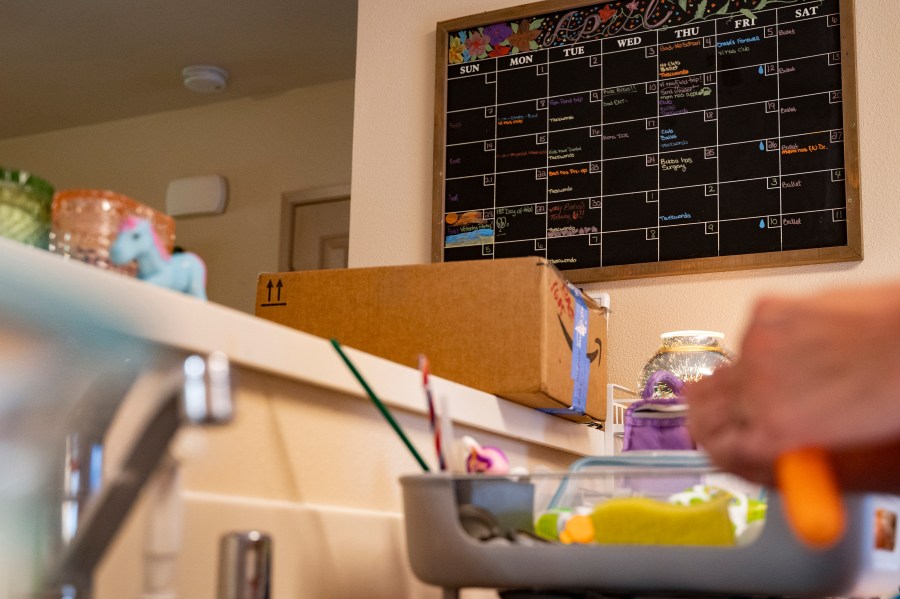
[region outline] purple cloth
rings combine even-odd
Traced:
[[[642,408],[646,409],[658,406],[682,404],[681,400],[674,398],[670,399],[653,399],[636,402],[629,407],[625,414],[623,451],[642,450],[691,450],[697,448],[688,430],[685,416],[681,413],[653,412],[660,415],[655,417],[635,416],[634,408]]]
[[[684,381],[669,371],[656,371],[648,380],[642,394],[643,399],[630,405],[626,411],[624,419],[624,438],[622,451],[647,450],[694,450],[696,446],[687,428],[686,415],[686,405],[680,397],[666,398],[652,398],[656,384],[663,382],[679,396],[682,391]]]
[[[663,383],[669,387],[675,396],[681,396],[683,391],[684,383],[681,378],[671,372],[664,370],[657,370],[649,377],[641,394],[642,399],[649,399],[653,397],[655,393],[656,387],[659,383]]]

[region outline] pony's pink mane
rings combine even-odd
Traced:
[[[168,251],[162,243],[151,222],[146,219],[141,218],[131,215],[124,218],[120,226],[120,232],[130,231],[134,229],[143,222],[147,223],[153,242],[159,254],[164,260],[168,260],[170,256]]]

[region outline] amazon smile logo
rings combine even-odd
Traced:
[[[592,362],[595,358],[600,366],[600,357],[602,349],[602,342],[599,337],[595,337],[594,341],[598,347],[595,351],[586,353],[589,362]],[[557,314],[558,320],[567,344],[571,352],[573,349],[573,339],[562,320],[561,316]],[[583,323],[576,332],[586,336],[587,328]]]

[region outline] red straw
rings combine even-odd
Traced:
[[[437,421],[432,392],[429,380],[429,363],[426,355],[419,355],[419,368],[422,374],[422,381],[428,407],[430,425],[434,438],[436,452],[440,471],[446,471],[446,465],[442,449],[440,427]]]

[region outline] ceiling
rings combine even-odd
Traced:
[[[353,78],[355,67],[357,0],[4,0],[0,39],[0,140],[55,130],[247,97],[275,94],[293,88]],[[183,66],[209,64],[225,68],[231,74],[227,90],[216,94],[200,94],[186,90],[180,77]]]

